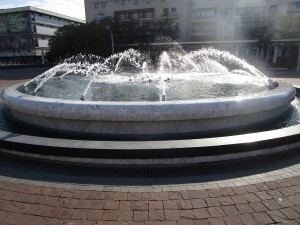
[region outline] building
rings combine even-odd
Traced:
[[[292,38],[286,38],[281,36],[281,21],[284,16],[300,15],[300,0],[253,0],[249,1],[241,0],[95,0],[85,0],[86,21],[90,22],[94,20],[100,20],[106,16],[112,16],[117,17],[124,21],[131,21],[142,26],[151,26],[151,23],[157,20],[170,19],[179,25],[180,34],[178,40],[185,48],[190,49],[199,48],[199,46],[216,46],[230,51],[236,55],[243,58],[263,58],[268,62],[275,64],[282,63],[296,64],[299,69],[300,65],[300,46],[299,48],[300,37]],[[258,40],[270,40],[269,43],[262,43]],[[300,26],[293,29],[300,29]]]
[[[100,0],[96,1],[92,0],[85,0],[86,21],[90,22],[94,20],[100,20],[104,17],[108,16],[112,17],[116,17],[123,21],[131,21],[141,26],[147,27],[157,20],[166,19],[172,20],[179,25],[180,33],[178,40],[182,41],[186,41],[187,37],[190,35],[189,32],[190,17],[186,10],[189,8],[189,0]]]
[[[6,9],[0,9],[0,62],[3,64],[11,63],[15,64],[28,63],[39,63],[44,62],[44,58],[45,54],[49,49],[48,43],[50,38],[60,26],[72,24],[80,24],[86,22],[81,20],[30,6],[22,7]]]

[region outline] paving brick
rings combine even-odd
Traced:
[[[291,196],[297,194],[294,190],[287,188],[281,188],[277,190],[279,191],[286,197]]]
[[[87,215],[87,220],[98,221],[102,219],[103,214],[103,210],[90,210]]]
[[[284,209],[280,209],[280,210],[287,218],[291,220],[299,218],[300,216],[296,211],[291,208],[282,208]]]
[[[194,225],[210,225],[209,221],[207,220],[209,219],[202,219],[200,220],[196,220],[192,221],[194,222]]]
[[[243,225],[243,224],[239,217],[237,216],[225,216],[227,217],[223,217],[224,222],[225,220],[226,225]]]
[[[154,196],[155,200],[159,200],[157,201],[162,200],[160,201],[165,200],[169,200],[168,193],[169,192],[156,192],[158,193],[154,193]]]
[[[74,195],[74,193],[69,191],[63,191],[60,197],[65,198],[72,198]]]
[[[141,193],[135,192],[129,192],[127,196],[127,200],[132,201],[136,201],[141,200]]]
[[[201,199],[202,198],[208,198],[209,196],[208,192],[205,190],[195,190],[194,192],[196,196],[196,197]]]
[[[300,194],[297,194],[293,196],[290,196],[286,199],[295,205],[299,205],[300,203]]]
[[[193,207],[193,208],[197,209],[195,208],[202,208],[207,207],[207,205],[204,199],[193,199],[192,198],[191,203]]]
[[[101,195],[100,199],[105,200],[113,200],[115,193],[113,192],[102,192]]]
[[[240,214],[241,214],[234,205],[229,205],[231,206],[222,206],[222,209],[227,216],[234,216]]]
[[[239,219],[243,222],[243,225],[259,225],[259,223],[253,215],[249,214],[244,214],[242,215],[238,215]]]
[[[299,215],[300,213],[300,203],[299,205],[292,207]]]
[[[61,205],[63,208],[75,208],[75,207],[77,204],[79,200],[77,199],[64,198]]]
[[[47,220],[46,220],[43,218],[38,216],[26,215],[21,215],[18,222],[17,221],[16,225],[48,225]]]
[[[74,210],[74,212],[71,217],[72,220],[78,220],[83,221],[81,220],[86,220],[87,216],[89,211],[88,210],[80,209],[78,210]]]
[[[250,207],[256,212],[264,212],[268,210],[266,206],[260,202],[251,202],[253,203],[249,203]]]
[[[205,198],[206,204],[207,202],[208,207],[221,206],[221,204],[219,200],[217,199],[219,198]]]
[[[103,209],[105,204],[105,201],[101,200],[81,200],[79,201],[78,201],[76,205],[73,207],[76,209]]]
[[[43,211],[41,212],[41,216],[46,217],[55,218],[59,212],[60,210],[60,208],[59,207],[55,207],[45,206]]]
[[[163,210],[150,210],[149,213],[149,220],[152,221],[163,221],[165,218]]]
[[[119,210],[128,211],[133,210],[133,202],[131,201],[120,201],[119,208]]]
[[[182,199],[187,200],[192,199],[192,197],[193,195],[193,197],[196,195],[190,191],[181,191],[181,193]],[[192,195],[191,197],[191,192],[192,194]]]
[[[209,218],[211,217],[207,209],[205,208],[201,208],[203,209],[196,209],[192,210],[194,211],[194,214],[197,220],[200,219],[204,219]]]
[[[118,221],[133,221],[133,211],[118,211]]]
[[[269,214],[263,213],[254,213],[253,215],[260,224],[270,224],[274,222],[268,215]]]
[[[102,193],[104,192],[94,191],[88,191],[90,192],[85,192],[85,199],[88,200],[100,200],[102,196]],[[112,198],[111,200],[113,200]]]
[[[257,185],[245,185],[244,187],[247,191],[249,193],[259,192],[260,190],[255,186]]]
[[[211,198],[223,197],[222,196],[222,194],[219,189],[211,189],[207,190],[208,193]]]
[[[123,192],[116,192],[114,195],[113,200],[118,201],[123,201],[127,200],[127,193]]]
[[[29,194],[25,193],[18,193],[18,194],[14,196],[11,200],[14,201],[28,203],[36,203],[39,197],[38,195]]]
[[[161,220],[160,225],[177,225],[177,222],[175,221],[162,221]]]
[[[3,211],[0,211],[0,225],[2,221],[11,214],[11,213]]]
[[[272,195],[273,200],[275,198],[281,198],[285,196],[280,192],[276,190],[268,190],[267,192],[271,197]]]
[[[10,201],[6,200],[0,200],[0,211],[2,209],[9,204],[10,204]]]
[[[259,183],[255,185],[258,189],[262,191],[266,191],[270,190],[270,187],[269,187],[263,183]]]
[[[275,210],[280,208],[282,207],[278,204],[277,204],[275,200],[265,200],[267,201],[262,201],[263,204],[270,210]]]
[[[149,219],[149,215],[148,211],[134,211],[134,221],[141,221],[145,222],[143,221],[148,221]]]
[[[189,209],[193,209],[193,208],[192,204],[190,200],[179,200],[178,202],[177,200],[178,208],[184,210]]]
[[[147,201],[134,201],[133,204],[133,210],[136,211],[148,211],[149,207],[149,202]]]
[[[102,219],[102,220],[107,221],[117,221],[118,217],[118,211],[116,210],[103,210]]]
[[[221,207],[210,207],[212,208],[208,208],[209,213],[211,216],[212,217],[221,217],[225,216],[225,214]]]
[[[189,219],[195,219],[195,212],[192,210],[181,210],[179,211],[180,215],[180,218],[184,220]]]
[[[235,204],[239,204],[248,203],[247,199],[242,195],[234,195],[236,196],[231,196],[231,198],[234,202]]]
[[[108,201],[105,201],[103,208],[105,210],[115,210],[113,209],[117,210],[119,207],[119,201],[110,200],[106,200]]]
[[[232,190],[238,195],[244,194],[248,193],[247,188],[246,190],[245,186],[238,186],[236,187],[232,187]]]
[[[225,220],[224,222],[223,218],[209,218],[208,220],[210,224],[211,225],[226,225]]]
[[[185,219],[183,220],[177,220],[177,225],[194,225],[194,224],[193,220],[189,220]]]
[[[242,195],[247,199],[248,202],[252,202],[261,201],[256,195],[252,193],[250,193]]]
[[[269,187],[271,188],[269,189],[276,189],[281,187],[281,185],[273,181],[267,181],[269,182],[264,182],[265,185]]]
[[[74,209],[69,209],[63,208],[61,209],[60,209],[56,216],[58,218],[63,219],[67,219],[71,218],[71,217],[75,211]]]
[[[222,194],[222,195],[226,197],[227,196],[231,196],[235,195],[235,192],[231,189],[233,188],[226,187],[228,188],[221,188],[221,190],[220,190]]]
[[[180,219],[180,215],[178,210],[164,210],[164,215],[166,220],[172,221],[174,220],[178,220]]]
[[[278,210],[271,210],[273,211],[268,211],[266,212],[272,219],[275,223],[284,222],[282,221],[287,220],[287,218],[283,213]]]
[[[226,205],[233,205],[234,203],[234,201],[230,198],[232,197],[221,197],[217,199],[220,201],[221,205],[225,206]]]
[[[169,199],[170,200],[178,200],[182,199],[181,192],[177,191],[172,191],[168,193]]]
[[[254,213],[254,210],[249,206],[251,205],[245,204],[237,204],[236,206],[238,210],[241,214],[249,214]]]
[[[269,200],[274,198],[268,194],[268,193],[264,191],[262,192],[256,192],[255,194],[262,200]]]
[[[146,200],[151,201],[155,200],[154,195],[154,193],[144,192],[146,193],[141,193],[141,200]]]
[[[149,201],[149,208],[150,212],[152,210],[162,210],[163,208],[163,202],[161,201]]]
[[[178,209],[177,201],[175,200],[170,200],[168,201],[163,201],[163,208],[166,210],[173,210],[171,209],[176,210]]]
[[[291,202],[286,199],[288,198],[278,198],[274,200],[276,201],[276,203],[282,207],[284,208],[287,207],[291,207],[295,205]]]

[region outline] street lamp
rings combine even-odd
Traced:
[[[112,56],[114,53],[114,40],[112,30],[110,26],[105,26],[108,31],[109,31],[111,39],[111,46]]]

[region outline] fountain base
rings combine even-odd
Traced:
[[[278,88],[270,89],[250,97],[229,97],[200,100],[166,101],[162,102],[107,102],[77,101],[45,98],[27,95],[18,91],[18,85],[6,89],[1,95],[5,105],[9,108],[10,115],[14,120],[48,130],[58,131],[56,132],[76,133],[111,136],[149,136],[170,135],[183,136],[194,133],[209,133],[219,131],[233,130],[252,126],[269,121],[278,117],[288,109],[290,102],[294,99],[296,92],[293,86],[284,82],[279,82]]]

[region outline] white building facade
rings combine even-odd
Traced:
[[[49,49],[48,43],[51,36],[53,36],[56,30],[60,27],[65,25],[74,24],[78,25],[85,22],[85,21],[59,14],[34,7],[28,6],[26,7],[22,7],[6,9],[0,9],[0,61],[3,63],[34,63],[41,60]]]
[[[180,33],[177,41],[184,45],[188,49],[198,48],[204,45],[214,45],[229,50],[239,57],[246,57],[250,55],[257,57],[265,58],[269,62],[277,63],[286,51],[295,52],[289,56],[292,60],[298,52],[300,37],[292,40],[282,40],[280,33],[282,17],[291,15],[300,14],[300,0],[253,0],[249,1],[241,0],[85,0],[86,21],[100,20],[106,16],[111,16],[118,17],[124,21],[131,21],[142,26],[151,26],[151,23],[158,20],[170,19],[177,23],[179,27]],[[259,35],[268,35],[271,41],[267,50],[258,47],[256,32]],[[267,25],[261,34],[259,28],[254,32],[249,29],[254,24],[259,25],[262,21]]]

